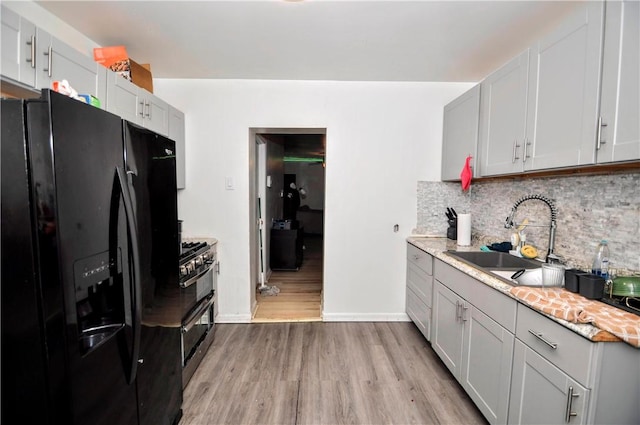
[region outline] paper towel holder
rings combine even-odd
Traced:
[[[471,213],[461,213],[457,215],[457,246],[471,246]]]

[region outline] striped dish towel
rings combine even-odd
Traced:
[[[566,321],[576,323],[587,323],[612,334],[635,347],[640,347],[640,316],[625,311],[598,301],[588,299],[563,289],[550,289],[526,287],[512,287],[509,292],[514,296],[530,306],[543,312]]]

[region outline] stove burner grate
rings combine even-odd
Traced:
[[[638,315],[640,315],[640,298],[628,297],[613,297],[609,298],[607,297],[599,300],[607,304],[631,313]]]

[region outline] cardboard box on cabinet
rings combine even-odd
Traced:
[[[153,84],[152,75],[149,64],[139,64],[132,59],[128,57],[125,46],[110,46],[112,47],[94,48],[94,60],[131,81],[138,86],[145,89],[153,94]]]

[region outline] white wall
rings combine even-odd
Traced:
[[[416,185],[419,180],[439,180],[443,105],[469,88],[472,84],[348,82],[215,80],[154,80],[155,93],[186,113],[187,167],[187,188],[179,193],[179,213],[184,222],[185,236],[216,237],[220,242],[218,249],[222,266],[219,278],[220,321],[250,321],[250,263],[249,214],[249,142],[249,128],[289,128],[302,127],[327,129],[325,224],[324,320],[405,320],[405,239],[416,223]],[[235,190],[224,190],[225,176],[234,178]],[[400,232],[393,233],[393,224],[399,224]]]

